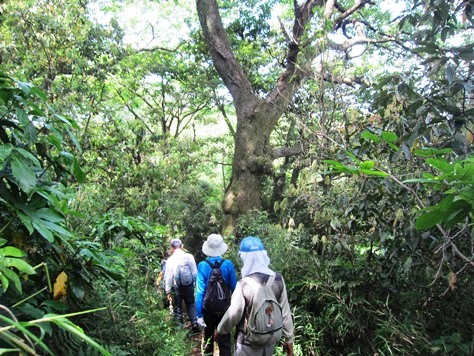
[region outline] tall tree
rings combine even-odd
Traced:
[[[223,204],[223,210],[227,217],[224,227],[225,232],[231,231],[236,219],[250,209],[261,206],[262,181],[265,176],[272,172],[272,163],[275,159],[301,153],[303,149],[302,145],[292,148],[276,148],[271,145],[270,137],[283,114],[288,108],[297,92],[308,77],[317,76],[321,78],[335,80],[334,74],[325,72],[323,66],[314,66],[313,62],[326,48],[348,54],[349,49],[357,44],[380,43],[394,40],[390,36],[378,32],[366,21],[362,21],[361,11],[366,7],[375,6],[371,1],[363,0],[348,3],[336,1],[308,0],[301,2],[294,2],[292,31],[288,34],[281,19],[283,45],[279,45],[285,53],[285,58],[280,68],[280,73],[270,90],[262,90],[258,86],[260,82],[258,77],[243,65],[244,61],[239,60],[232,42],[223,23],[218,5],[216,0],[197,0],[197,10],[205,41],[212,56],[213,64],[230,93],[236,110],[237,123],[231,181],[227,189]],[[348,38],[345,42],[338,45],[330,42],[326,36],[321,36],[328,28],[331,33],[341,33]],[[245,2],[248,7],[257,6],[256,2]],[[244,26],[240,29],[242,37],[246,36]],[[285,1],[272,2],[285,7]],[[255,33],[248,33],[248,37],[255,36]],[[348,78],[339,78],[342,82]],[[374,35],[370,39],[367,34]]]

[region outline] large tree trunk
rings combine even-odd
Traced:
[[[252,86],[233,53],[226,35],[219,12],[216,0],[197,0],[197,8],[200,21],[206,43],[212,55],[214,65],[216,69],[232,96],[237,115],[237,126],[232,171],[232,177],[223,202],[223,210],[226,216],[224,224],[224,235],[232,232],[236,219],[250,210],[261,206],[262,182],[263,178],[272,171],[272,161],[276,158],[291,154],[296,154],[295,150],[278,150],[272,148],[269,143],[269,138],[277,123],[310,68],[301,65],[296,67],[297,57],[300,51],[298,44],[305,27],[312,15],[314,6],[321,2],[308,0],[296,10],[297,16],[293,30],[293,41],[289,43],[286,67],[281,75],[272,92],[263,100],[255,94]],[[296,150],[301,152],[301,147]]]
[[[253,208],[261,207],[262,183],[263,178],[272,172],[272,149],[268,144],[270,135],[274,127],[271,123],[276,122],[278,118],[278,114],[273,113],[274,116],[270,119],[253,111],[249,117],[238,117],[238,122],[235,139],[235,145],[232,169],[232,177],[223,202],[223,208],[226,218],[224,224],[224,234],[230,234],[233,229],[235,221],[238,217]]]
[[[309,24],[314,15],[316,6],[324,9],[321,25],[328,19],[332,19],[334,31],[349,23],[347,19],[368,4],[372,4],[371,0],[358,0],[351,7],[346,9],[333,0],[312,0],[294,1],[294,21],[291,33],[284,32],[287,43],[287,54],[283,69],[272,91],[263,99],[256,96],[252,86],[233,53],[223,26],[216,0],[196,0],[198,14],[205,41],[212,56],[214,66],[232,96],[237,115],[237,125],[231,180],[222,206],[227,218],[224,225],[224,233],[231,232],[237,218],[251,209],[261,207],[262,179],[271,172],[273,160],[280,157],[286,157],[302,152],[302,146],[291,149],[275,149],[270,146],[269,138],[278,121],[306,77],[312,73],[311,64],[313,60],[319,53],[319,48],[326,47],[316,45],[305,32],[311,32]],[[383,42],[390,41],[389,37],[376,40],[367,38],[357,27],[358,21],[354,21],[358,35],[342,44],[331,44],[334,50],[344,51],[357,44]],[[332,77],[321,68],[318,75],[322,78]]]

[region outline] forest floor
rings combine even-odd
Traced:
[[[203,331],[203,329],[201,332],[197,333],[192,333],[191,323],[190,325],[189,321],[185,326],[185,328],[189,331],[190,341],[192,346],[192,350],[190,355],[188,356],[202,356]],[[214,346],[214,355],[219,355],[218,345],[216,343]]]

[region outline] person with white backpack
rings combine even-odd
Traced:
[[[172,254],[168,259],[166,263],[166,268],[164,276],[165,291],[168,300],[173,306],[175,316],[179,323],[183,323],[182,308],[183,300],[185,304],[193,333],[201,332],[197,322],[197,314],[194,295],[194,286],[197,274],[197,269],[194,257],[183,250],[184,246],[180,239],[173,239],[171,242]],[[174,301],[172,297],[172,290],[174,293]]]
[[[293,356],[293,339],[294,327],[289,305],[285,283],[281,274],[269,269],[270,260],[261,240],[257,237],[249,236],[241,241],[239,254],[243,262],[242,277],[238,282],[231,299],[231,304],[224,315],[216,330],[214,337],[218,339],[220,335],[227,334],[236,326],[236,333],[235,356],[267,356],[272,355],[277,344],[283,336],[284,340],[283,347],[288,356]]]

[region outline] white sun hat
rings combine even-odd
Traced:
[[[227,244],[223,241],[223,237],[219,234],[211,234],[207,237],[207,241],[205,241],[202,247],[202,250],[204,254],[210,257],[219,256],[223,255],[227,250]]]

